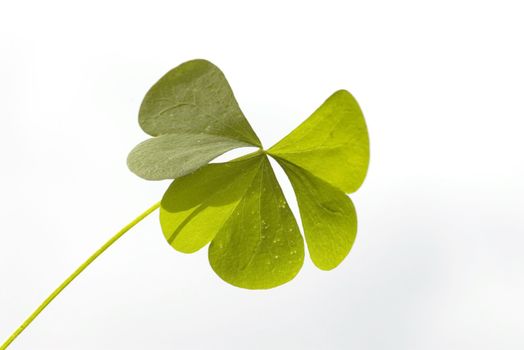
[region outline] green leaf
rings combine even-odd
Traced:
[[[344,90],[339,90],[332,95],[305,121],[278,143],[268,150],[268,153],[278,159],[282,159],[294,164],[308,171],[315,176],[338,188],[347,193],[351,193],[357,190],[363,182],[366,175],[369,161],[369,142],[366,124],[363,115],[357,102],[350,93]]]
[[[317,267],[323,270],[331,270],[340,264],[348,254],[356,237],[357,227],[357,217],[352,201],[345,193],[313,175],[305,170],[281,159],[277,160],[288,176],[295,192],[302,221],[303,229],[311,259]]]
[[[226,163],[210,164],[205,166],[194,173],[174,180],[166,192],[161,202],[160,219],[162,230],[166,239],[176,250],[186,253],[191,253],[200,249],[209,243],[229,218],[250,186],[260,166],[261,160],[260,156],[253,155],[247,158]]]
[[[222,72],[210,62],[203,60],[193,60],[182,64],[164,75],[147,93],[140,108],[139,123],[145,132],[156,137],[140,144],[133,149],[128,158],[128,166],[135,174],[149,180],[172,179],[189,173],[201,167],[219,155],[234,148],[250,146],[261,147],[261,143],[241,111],[234,97],[231,89]]]
[[[144,141],[135,147],[130,153],[127,160],[128,166],[136,175],[148,180],[152,180],[173,179],[190,173],[208,163],[218,156],[234,148],[251,146],[251,145],[227,138],[212,135],[202,134],[180,134],[176,133],[161,136]]]
[[[239,287],[251,289],[265,289],[275,287],[291,280],[302,267],[304,256],[304,241],[268,160],[267,155],[274,157],[284,169],[295,191],[310,255],[315,265],[324,270],[330,270],[339,265],[348,254],[356,237],[357,219],[352,201],[346,194],[357,190],[365,178],[369,161],[369,139],[363,115],[356,101],[350,93],[344,90],[336,91],[305,121],[268,151],[259,151],[227,163],[207,164],[214,158],[234,148],[254,146],[261,148],[261,143],[242,113],[223,74],[216,66],[205,60],[193,60],[180,65],[161,78],[147,93],[140,108],[139,121],[143,131],[154,137],[136,146],[128,157],[129,168],[141,177],[152,180],[175,178],[161,201],[160,218],[163,233],[168,243],[180,252],[192,253],[209,244],[209,261],[215,272],[226,282]]]
[[[186,62],[173,69],[163,76],[147,93],[140,107],[139,118],[140,125],[144,131],[152,136],[156,136],[178,132],[204,133],[226,137],[256,146],[261,146],[260,141],[244,116],[235,99],[232,91],[224,75],[217,66],[206,60],[199,59]]]
[[[304,244],[294,217],[284,197],[267,157],[263,154],[260,166],[249,188],[235,209],[230,218],[220,229],[209,248],[209,261],[215,272],[225,281],[236,286],[249,289],[266,289],[276,287],[293,279],[302,266],[304,255]]]

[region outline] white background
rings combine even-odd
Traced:
[[[208,265],[206,248],[193,256],[177,253],[163,240],[156,213],[144,221],[88,268],[12,345],[12,349],[518,349],[524,348],[524,180],[524,25],[522,1],[369,1],[265,2],[185,1],[104,2],[2,1],[0,9],[0,340],[6,338],[52,289],[117,230],[159,199],[170,182],[147,182],[129,172],[124,161],[130,148],[147,137],[137,124],[138,107],[147,89],[168,70],[191,58],[208,58],[224,71],[245,114],[267,148],[300,123],[335,90],[345,87],[355,95],[364,110],[370,132],[372,157],[367,181],[353,197],[359,216],[359,233],[351,255],[333,272],[318,271],[308,259],[295,280],[270,291],[246,291],[221,282]],[[288,183],[283,179],[286,195],[294,202]]]

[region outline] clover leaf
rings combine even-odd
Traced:
[[[193,253],[209,244],[208,255],[211,267],[226,282],[246,289],[266,289],[282,285],[295,277],[304,263],[304,241],[267,156],[273,157],[285,171],[295,192],[310,257],[318,269],[329,270],[339,265],[349,253],[357,233],[357,216],[352,202],[346,194],[358,190],[366,176],[369,160],[369,142],[366,124],[359,106],[351,94],[344,90],[336,91],[303,123],[267,151],[262,150],[261,142],[242,113],[222,72],[210,62],[203,60],[191,60],[173,69],[160,79],[147,93],[140,108],[139,117],[140,127],[153,138],[138,144],[128,155],[128,166],[136,175],[149,180],[174,179],[160,202],[153,205],[120,230],[62,282],[0,347],[5,350],[47,306],[58,295],[99,256],[134,226],[160,207],[160,222],[163,234],[170,245],[180,252]],[[250,146],[259,147],[257,151],[229,162],[209,164],[216,157],[232,149]]]
[[[369,160],[369,142],[366,124],[358,103],[349,92],[342,90],[335,92],[303,123],[267,151],[262,150],[261,142],[242,113],[223,74],[215,65],[205,60],[194,60],[182,64],[164,75],[147,93],[140,108],[139,123],[143,130],[153,138],[142,142],[131,151],[126,162],[132,172],[147,180],[173,179],[163,198],[121,229],[61,283],[0,347],[5,350],[47,306],[59,294],[98,257],[134,226],[160,207],[160,225],[168,243],[179,252],[193,253],[209,244],[208,256],[212,268],[223,280],[238,287],[250,289],[268,289],[284,284],[296,276],[304,263],[304,240],[267,157],[272,156],[285,171],[295,192],[309,253],[314,264],[322,270],[330,270],[339,265],[349,253],[357,233],[357,216],[352,202],[346,194],[358,190],[366,176]],[[233,148],[257,146],[258,151],[225,163],[208,164],[217,157]]]
[[[141,144],[130,153],[130,169],[146,179],[175,179],[161,200],[160,221],[165,238],[172,247],[181,252],[192,253],[209,244],[209,261],[214,271],[225,281],[239,287],[251,289],[263,289],[275,287],[292,279],[302,267],[304,255],[304,243],[297,224],[279,185],[267,156],[275,158],[289,177],[297,198],[304,234],[312,261],[320,269],[329,270],[339,265],[349,253],[355,239],[357,228],[357,217],[352,201],[346,194],[356,191],[365,178],[369,160],[369,143],[366,125],[361,110],[352,95],[344,90],[337,91],[296,129],[267,151],[260,151],[226,163],[206,164],[215,157],[231,148],[252,145],[261,147],[259,140],[242,114],[222,73],[208,61],[197,60],[185,63],[168,73],[146,95],[140,111],[140,124],[145,131],[157,137]]]

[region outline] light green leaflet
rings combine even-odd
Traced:
[[[296,195],[309,252],[312,260],[319,269],[328,270],[337,267],[347,255],[352,247],[357,232],[357,222],[356,213],[352,201],[346,194],[303,169],[283,160],[277,160],[288,176]]]
[[[351,94],[344,90],[339,90],[327,99],[310,117],[287,136],[275,145],[269,149],[268,153],[274,156],[288,161],[302,168],[347,193],[351,193],[357,190],[363,182],[366,175],[369,161],[369,142],[366,124],[359,106]]]
[[[240,287],[252,289],[272,288],[287,282],[296,276],[302,266],[304,257],[304,243],[295,219],[287,204],[267,157],[263,154],[257,172],[248,190],[228,221],[218,232],[216,237],[209,247],[209,260],[214,271],[227,282]]]
[[[304,122],[287,136],[267,151],[262,150],[226,163],[207,164],[215,157],[233,148],[249,146],[262,147],[259,140],[242,114],[227,82],[218,68],[205,60],[188,61],[172,70],[150,89],[141,106],[139,120],[143,130],[155,137],[140,144],[132,151],[128,159],[129,167],[138,175],[148,179],[175,179],[161,201],[160,223],[167,242],[180,252],[193,253],[209,244],[209,261],[214,271],[225,281],[236,286],[249,289],[264,289],[276,287],[293,279],[302,266],[304,257],[304,242],[294,216],[289,207],[271,167],[268,155],[276,159],[288,176],[295,192],[309,253],[314,264],[321,269],[330,270],[339,265],[349,253],[355,239],[357,228],[357,218],[353,204],[346,194],[357,190],[365,179],[369,160],[369,143],[366,125],[361,111],[354,97],[345,90],[337,91]]]
[[[174,248],[181,252],[188,253],[193,253],[208,244],[231,216],[254,181],[260,167],[260,156],[219,164],[210,164],[205,166],[189,176],[185,176],[175,180],[166,192],[161,202],[160,217],[161,226],[166,239]]]

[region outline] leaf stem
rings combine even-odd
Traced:
[[[45,299],[37,309],[22,323],[20,327],[16,329],[10,337],[0,346],[0,350],[5,350],[44,309],[50,304],[53,299],[57,296],[83,271],[98,257],[108,248],[133,227],[142,220],[154,211],[160,206],[160,202],[158,202],[137,217],[118,232],[101,247],[95,252],[81,265]]]

